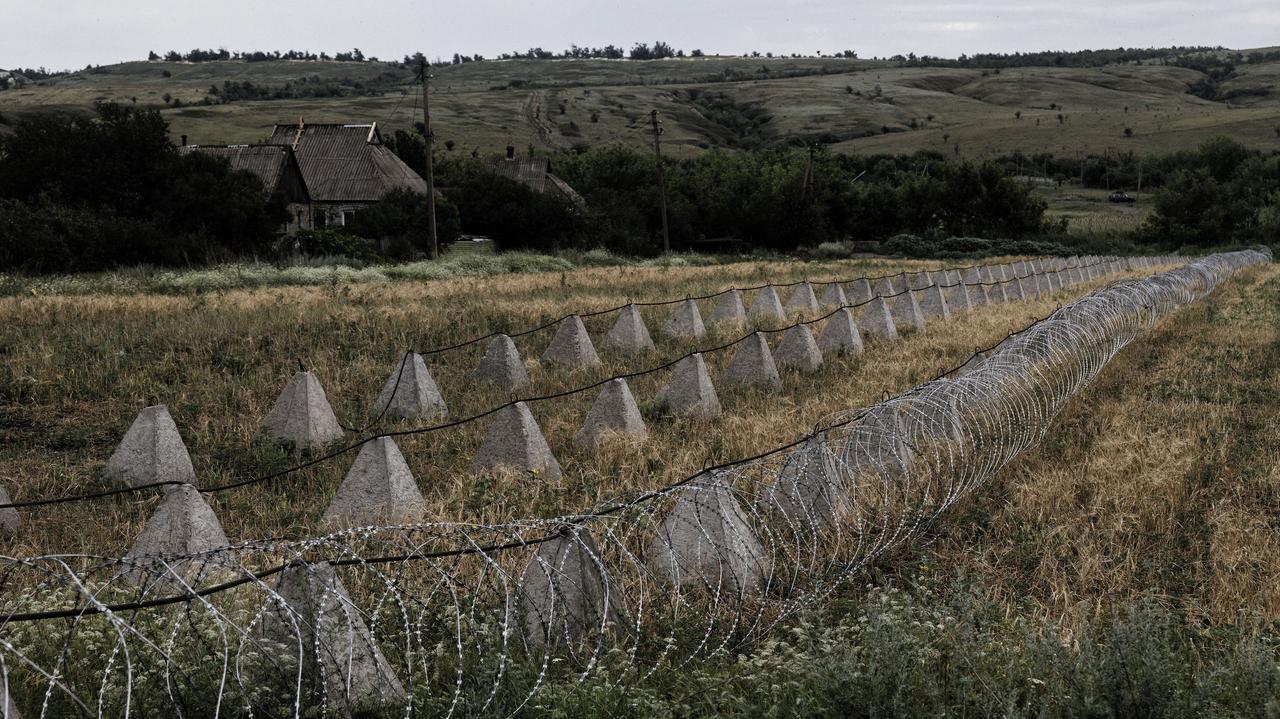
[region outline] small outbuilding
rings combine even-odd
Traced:
[[[297,159],[291,147],[287,145],[257,144],[235,145],[187,145],[179,146],[179,152],[184,154],[195,152],[228,160],[233,170],[248,171],[260,178],[268,196],[278,196],[283,199],[290,218],[283,230],[287,233],[312,227],[311,207],[312,199]]]

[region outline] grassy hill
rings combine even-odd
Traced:
[[[1034,67],[992,70],[945,67],[899,67],[888,62],[829,58],[710,58],[639,62],[610,60],[511,60],[434,67],[433,119],[440,141],[451,143],[453,151],[499,152],[507,144],[554,149],[619,142],[637,146],[651,143],[648,113],[655,108],[663,114],[667,152],[683,157],[713,148],[766,147],[818,141],[846,153],[902,153],[928,148],[972,158],[1021,151],[1065,155],[1122,151],[1163,152],[1190,147],[1214,134],[1227,134],[1255,148],[1280,151],[1280,62],[1242,64],[1219,88],[1226,101],[1206,100],[1187,91],[1207,76],[1193,69],[1155,63],[1110,65],[1096,68]],[[277,121],[377,121],[392,129],[409,126],[422,112],[412,70],[387,63],[275,61],[250,63],[230,61],[199,63],[135,62],[95,68],[0,92],[0,105],[9,116],[37,109],[80,109],[102,99],[162,106],[174,133],[204,143],[260,141]],[[258,93],[332,95],[247,100],[203,105],[211,87],[250,82]]]

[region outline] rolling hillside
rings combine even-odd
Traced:
[[[607,60],[495,61],[435,67],[432,104],[438,139],[456,151],[498,152],[507,144],[555,149],[620,142],[633,145],[650,144],[649,111],[659,109],[664,119],[664,145],[670,154],[684,157],[711,148],[764,147],[819,142],[846,153],[895,153],[931,149],[967,157],[1016,152],[1064,155],[1115,151],[1162,152],[1191,147],[1210,135],[1226,134],[1259,149],[1280,151],[1280,62],[1244,64],[1218,88],[1227,101],[1208,101],[1187,91],[1207,76],[1194,69],[1150,63],[1084,68],[1038,67],[991,70],[932,67],[898,67],[886,62],[824,58],[695,58],[644,62]],[[385,63],[275,61],[250,63],[236,62],[197,63],[136,62],[100,67],[0,92],[0,110],[11,117],[36,109],[80,109],[102,99],[162,106],[174,133],[202,143],[251,142],[264,138],[276,121],[377,121],[392,129],[409,126],[422,110],[412,70]],[[247,82],[253,87],[243,96],[305,95],[283,99],[238,99],[224,104],[226,82],[235,87]]]

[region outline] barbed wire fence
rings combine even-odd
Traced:
[[[815,316],[771,327],[757,326],[739,336],[712,345],[691,349],[680,355],[634,371],[609,376],[555,392],[518,396],[470,415],[423,426],[381,431],[410,363],[411,350],[407,351],[393,372],[394,380],[370,422],[357,428],[340,422],[341,429],[355,436],[351,441],[285,468],[257,476],[238,479],[219,486],[202,486],[199,492],[212,494],[277,480],[347,455],[378,439],[407,437],[454,429],[492,416],[517,404],[531,404],[571,396],[594,390],[614,382],[667,371],[688,358],[735,349],[758,335],[783,334],[797,327],[809,327],[826,321],[842,311],[865,311],[878,302],[895,303],[893,314],[901,321],[896,302],[909,297],[914,305],[917,297],[931,289],[946,291],[957,289],[985,297],[992,292],[991,304],[1015,298],[1011,290],[1008,299],[994,299],[996,293],[1005,298],[1005,287],[1016,283],[1019,288],[1016,298],[1022,299],[1021,280],[1036,280],[1037,289],[1027,291],[1029,297],[1133,267],[1114,258],[1073,258],[1069,260],[1028,261],[1004,265],[973,265],[961,269],[974,271],[972,279],[945,278],[960,269],[940,271],[941,281],[911,282],[906,272],[854,279],[865,284],[856,300],[823,305],[828,310]],[[0,511],[97,500],[183,485],[182,479],[167,479],[150,482],[143,482],[72,495],[0,500]],[[515,333],[507,337],[530,335],[576,318],[615,313],[627,305],[594,312],[566,315],[560,319]],[[421,350],[422,355],[461,349],[501,334],[491,333],[445,347]],[[718,297],[735,291],[803,285],[807,280],[728,289],[693,299]],[[687,299],[636,303],[651,306],[685,303]],[[895,280],[887,286],[872,288],[870,280]],[[815,284],[842,284],[842,280]],[[1147,258],[1152,265],[1161,258]]]
[[[548,683],[578,683],[601,671],[638,683],[656,671],[731,653],[767,634],[778,623],[828,597],[878,558],[904,545],[1042,438],[1065,403],[1087,386],[1116,354],[1161,318],[1204,296],[1240,269],[1272,260],[1269,250],[1217,254],[1145,279],[1116,282],[1066,305],[950,372],[886,402],[829,416],[804,437],[751,458],[714,466],[666,487],[609,501],[580,514],[487,526],[453,522],[360,527],[300,540],[246,542],[209,552],[123,558],[83,554],[0,558],[0,706],[6,719],[21,716],[443,716],[512,715],[530,704]]]

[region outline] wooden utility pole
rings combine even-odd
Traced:
[[[658,116],[658,112],[655,108],[651,113],[651,119],[654,138],[654,146],[658,183],[659,184],[664,254],[670,254],[670,246],[664,172],[660,146],[660,136],[663,132]]]
[[[1142,158],[1139,156],[1138,165],[1137,190],[1135,194],[1135,205],[1139,202],[1142,189],[1142,170],[1143,172]]]
[[[428,65],[424,57],[421,64],[420,71],[424,117],[425,157],[426,179],[428,206],[428,250],[430,259],[437,259],[439,255],[437,232],[433,156],[434,135],[432,130],[429,109],[429,78]]]

